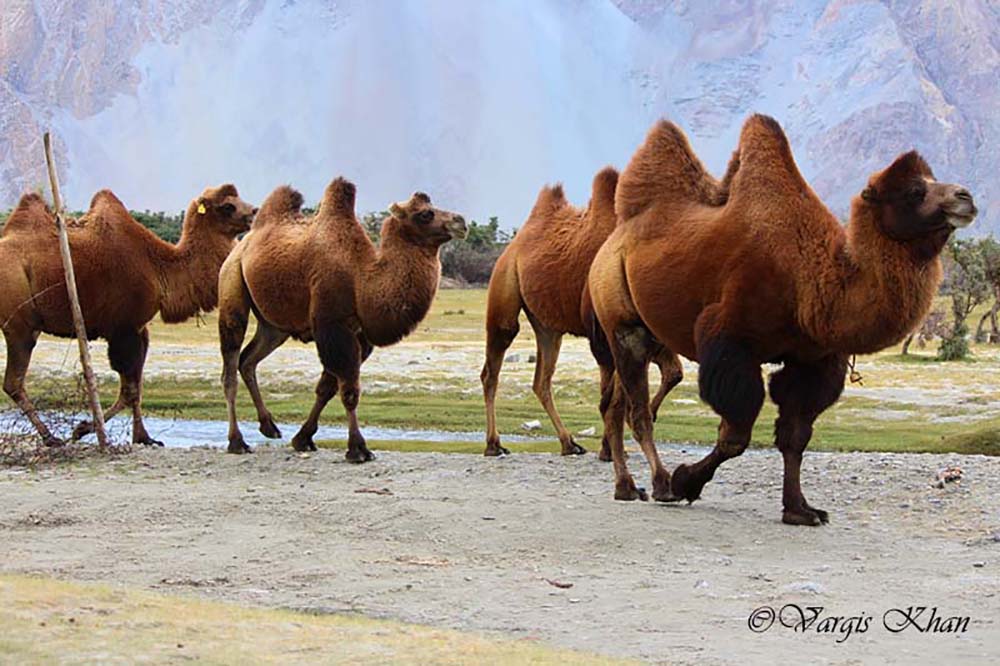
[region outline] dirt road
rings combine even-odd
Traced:
[[[807,453],[803,476],[809,502],[830,511],[832,523],[824,528],[791,527],[780,524],[780,455],[753,451],[723,467],[700,501],[689,507],[613,502],[610,468],[591,455],[577,460],[534,454],[487,460],[479,456],[381,453],[374,463],[355,467],[342,462],[342,451],[323,451],[304,458],[288,450],[260,447],[253,456],[233,457],[216,450],[146,450],[127,457],[35,471],[0,469],[0,567],[4,571],[38,573],[79,580],[99,580],[258,605],[336,612],[349,611],[443,627],[492,632],[606,654],[677,664],[772,663],[818,654],[814,663],[996,663],[1000,650],[1000,459],[955,456]],[[757,612],[758,634],[748,628],[748,616],[761,606],[779,610],[787,604],[824,608],[818,620],[799,632]],[[937,607],[937,629],[960,627],[942,618],[968,615],[965,633],[920,633],[931,621],[930,610],[906,623],[908,606]],[[963,479],[939,489],[932,485],[936,472],[950,463],[963,467]],[[664,451],[670,464],[694,459],[701,451]],[[647,482],[645,465],[632,453],[632,467],[640,484]],[[789,605],[781,618],[794,625],[795,609]]]

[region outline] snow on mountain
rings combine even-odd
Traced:
[[[990,149],[1000,138],[1000,8],[990,0],[816,0],[733,0],[715,3],[624,0],[214,0],[208,2],[8,0],[0,12],[0,208],[44,180],[39,137],[43,127],[53,126],[64,164],[63,183],[71,206],[84,207],[95,190],[110,186],[132,207],[177,210],[206,185],[232,180],[246,198],[258,201],[277,185],[289,181],[315,202],[330,179],[340,173],[358,182],[360,210],[379,209],[417,189],[479,220],[497,214],[506,226],[519,226],[543,183],[563,180],[570,198],[584,202],[593,173],[607,163],[622,167],[654,119],[665,115],[685,126],[710,169],[722,170],[744,117],[755,110],[772,114],[785,125],[804,174],[839,213],[872,172],[912,146],[924,151],[939,177],[969,184],[984,211],[980,230],[1000,226],[1000,209],[989,204],[1000,195],[1000,157]]]

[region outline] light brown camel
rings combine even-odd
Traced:
[[[228,404],[230,453],[250,452],[237,425],[235,402],[239,370],[256,406],[261,432],[270,438],[281,435],[262,399],[256,379],[256,365],[290,337],[303,341],[315,341],[323,370],[316,388],[315,405],[291,444],[298,451],[316,450],[313,439],[323,407],[339,392],[349,420],[348,461],[364,462],[373,458],[359,429],[356,412],[360,394],[359,368],[374,346],[388,346],[407,336],[426,315],[436,292],[440,275],[439,248],[452,238],[464,238],[468,231],[462,216],[433,207],[427,194],[417,192],[406,202],[392,204],[381,231],[380,247],[374,246],[354,215],[355,185],[339,177],[328,186],[315,217],[301,215],[302,195],[288,186],[279,187],[264,202],[251,230],[224,265],[219,275],[220,311],[219,325],[225,395]],[[256,335],[240,354],[251,310],[257,321]]]
[[[559,416],[550,391],[563,335],[587,336],[590,330],[587,322],[589,309],[581,301],[590,264],[600,246],[615,227],[614,196],[618,175],[615,169],[607,166],[594,177],[590,202],[585,209],[574,207],[566,199],[561,185],[543,188],[527,220],[497,261],[489,283],[486,318],[486,359],[481,375],[486,406],[487,427],[485,455],[493,456],[510,453],[501,444],[495,416],[495,403],[499,375],[505,354],[519,331],[519,314],[524,311],[535,334],[537,352],[533,389],[557,431],[563,455],[584,454],[586,450],[576,443]],[[652,406],[653,416],[669,390],[681,380],[682,369],[677,356],[669,352],[655,358],[661,370],[661,384]],[[612,375],[613,367],[609,363],[600,365],[602,391]],[[602,460],[610,460],[610,450],[605,439],[599,455]]]
[[[774,437],[784,459],[783,522],[810,526],[826,522],[829,514],[808,504],[800,488],[800,465],[817,416],[837,400],[843,388],[848,357],[855,353],[872,353],[900,341],[928,312],[942,276],[939,254],[955,228],[970,224],[977,212],[970,193],[959,185],[937,183],[927,163],[915,152],[908,152],[871,177],[861,194],[852,200],[849,226],[843,228],[800,175],[783,131],[773,119],[755,114],[746,121],[740,137],[737,169],[725,205],[705,205],[695,186],[704,170],[681,131],[669,122],[656,124],[622,175],[616,195],[616,212],[623,221],[596,255],[588,278],[594,309],[612,350],[616,371],[604,421],[615,464],[615,499],[647,499],[627,470],[622,439],[624,412],[628,403],[633,431],[651,465],[654,500],[695,500],[721,463],[744,452],[764,398],[761,364],[784,364],[770,379],[770,396],[779,408]],[[660,344],[699,363],[699,394],[722,418],[715,449],[699,463],[678,466],[671,477],[656,453],[647,403],[646,365],[653,344]]]
[[[185,215],[181,239],[177,246],[164,242],[132,218],[125,206],[107,189],[94,194],[88,213],[67,225],[80,300],[89,338],[106,338],[111,367],[120,375],[120,394],[105,416],[110,418],[127,406],[132,409],[134,443],[159,444],[146,433],[141,414],[142,372],[148,346],[148,324],[158,312],[166,323],[179,322],[216,306],[218,270],[240,234],[249,228],[255,209],[240,199],[235,187],[229,184],[207,190],[190,204]],[[27,416],[47,446],[62,444],[41,420],[23,385],[33,349],[40,333],[73,338],[74,333],[53,215],[39,194],[24,195],[9,218],[0,238],[0,318],[7,348],[7,364],[3,388]],[[74,430],[75,439],[93,430],[86,420]]]

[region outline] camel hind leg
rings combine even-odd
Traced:
[[[239,357],[239,371],[254,403],[257,412],[260,432],[269,438],[280,438],[281,434],[263,400],[259,387],[256,374],[257,365],[285,342],[289,336],[264,320],[258,314],[256,332],[250,343],[244,348]]]
[[[495,403],[500,373],[505,353],[519,332],[518,318],[521,310],[521,301],[515,263],[502,255],[496,265],[490,280],[487,298],[486,319],[486,358],[481,374],[485,403],[487,425],[486,432],[486,447],[483,455],[494,456],[508,454],[509,450],[501,445],[496,420]]]
[[[661,382],[657,392],[651,401],[650,406],[653,422],[656,422],[659,409],[663,401],[670,391],[680,383],[683,378],[683,369],[679,357],[671,351],[662,346],[651,361],[658,366],[661,376]]]
[[[223,361],[222,380],[227,407],[229,428],[227,452],[237,454],[248,453],[252,450],[246,443],[239,428],[236,409],[236,401],[239,377],[240,351],[247,330],[251,305],[250,295],[243,279],[239,262],[234,259],[234,255],[230,255],[230,259],[225,262],[220,272],[219,283],[219,317],[218,322],[221,354]]]
[[[7,359],[3,385],[5,393],[14,401],[36,429],[45,446],[53,447],[62,446],[64,442],[53,435],[37,413],[37,409],[25,390],[24,383],[32,352],[35,346],[38,336],[37,332],[4,330],[6,343]]]
[[[533,385],[533,390],[549,417],[557,433],[561,446],[561,455],[581,455],[586,453],[585,449],[576,443],[562,422],[552,398],[551,385],[561,346],[562,334],[547,328],[536,319],[532,314],[528,313],[529,321],[535,333],[537,353]]]

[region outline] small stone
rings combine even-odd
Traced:
[[[512,353],[505,357],[504,361],[508,363],[518,363],[521,359],[520,354]]]
[[[531,420],[521,424],[522,429],[529,431],[540,430],[542,426],[541,422],[538,420]]]
[[[699,580],[695,583],[694,588],[697,589],[704,589],[709,587],[709,584],[707,580]]]
[[[592,426],[581,430],[577,434],[581,436],[587,437],[591,437],[596,435],[596,428]]]
[[[822,594],[824,591],[822,586],[816,582],[808,581],[795,583],[786,586],[784,590],[792,592],[808,592],[814,594]]]
[[[978,561],[973,563],[973,567],[977,568],[981,568],[985,567],[986,563],[983,561]]]

